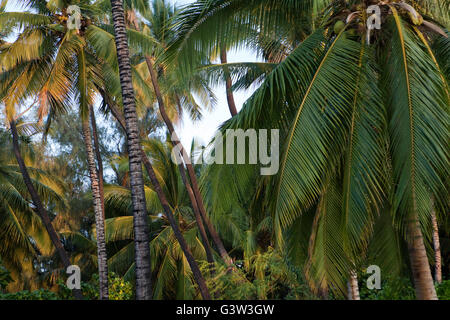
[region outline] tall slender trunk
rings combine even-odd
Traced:
[[[442,282],[442,275],[441,254],[440,247],[439,232],[438,225],[435,210],[433,207],[432,213],[432,217],[433,239],[433,243],[435,259],[435,280],[438,284]]]
[[[143,157],[144,152],[139,144],[138,137],[137,119],[136,115],[135,100],[131,77],[131,69],[125,24],[125,19],[122,0],[111,0],[112,9],[114,24],[115,36],[121,82],[126,125],[129,147],[131,182],[133,189],[133,177],[131,151],[137,156],[140,176],[140,182],[142,182],[141,162],[143,159],[150,178],[160,200],[166,215],[177,239],[189,263],[195,279],[199,287],[201,294],[204,299],[209,299],[211,298],[204,279],[187,245],[187,244],[180,231],[163,192],[151,165],[147,157]],[[135,138],[137,143],[133,145],[130,143],[130,138]],[[130,130],[134,131],[132,136]],[[142,194],[144,192],[142,184]],[[144,202],[144,212],[145,210],[145,200]],[[135,196],[132,191],[133,199]]]
[[[89,110],[91,122],[93,139],[94,145],[94,149],[98,167],[97,173],[98,173],[99,190],[101,202],[103,218],[105,220],[104,194],[104,173],[103,175],[104,170],[101,155],[99,142],[97,126],[96,122],[95,113],[92,105]]]
[[[131,68],[125,23],[123,4],[123,0],[111,0],[115,37],[123,102],[129,159],[130,181],[134,219],[135,247],[136,285],[136,299],[141,300],[148,300],[152,298],[151,277],[150,248],[150,239],[148,219],[146,210],[146,206],[142,168],[142,156],[140,143],[134,92],[133,88]]]
[[[156,177],[156,175],[150,162],[148,158],[144,156],[144,165],[146,169],[150,179],[160,200],[166,216],[172,228],[176,238],[179,243],[182,250],[189,264],[203,299],[207,300],[211,300],[211,296],[207,287],[206,283],[196,262],[183,236],[173,215],[170,207],[159,183]],[[145,153],[143,149],[141,153]]]
[[[210,301],[211,297],[205,281],[196,262],[195,261],[191,252],[177,224],[167,200],[163,192],[150,161],[141,147],[141,157],[149,177],[163,208],[165,214],[168,219],[177,240],[189,264],[194,276],[194,278],[198,286],[203,299]],[[112,114],[123,129],[125,131],[125,120],[120,112],[113,103],[107,102]]]
[[[39,215],[60,258],[66,271],[71,264],[68,256],[61,242],[59,237],[54,228],[52,224],[46,209],[44,207],[40,197],[33,185],[24,161],[21,154],[18,140],[18,135],[15,121],[13,119],[10,124],[13,140],[13,150],[26,186],[36,210]],[[75,289],[73,292],[75,298],[80,300],[84,299],[80,289]]]
[[[226,93],[229,110],[233,118],[237,113],[237,110],[233,94],[232,87],[232,80],[227,68],[225,68],[225,72],[224,72],[226,84]],[[220,57],[222,65],[227,63],[227,53],[226,48],[222,48],[221,51]]]
[[[416,298],[420,300],[437,300],[437,297],[426,252],[420,225],[416,217],[408,223],[408,248],[412,272],[415,286]]]
[[[101,197],[99,183],[99,178],[97,175],[97,170],[95,162],[93,146],[92,147],[91,133],[89,119],[82,119],[82,129],[85,147],[86,149],[88,166],[94,205],[94,211],[96,223],[97,249],[98,262],[99,280],[99,294],[100,300],[109,300],[108,281],[107,253],[106,252],[105,225],[102,207]]]
[[[202,197],[200,193],[195,172],[190,159],[175,131],[174,127],[166,112],[163,98],[159,86],[156,73],[154,69],[151,57],[146,56],[146,61],[155,93],[158,101],[159,110],[164,121],[171,135],[171,140],[174,146],[178,146],[180,153],[185,164],[192,184],[192,189],[196,201],[191,202],[197,202],[197,204],[201,217],[205,223],[218,249],[220,255],[227,265],[231,265],[232,261],[227,252],[221,240],[214,227],[207,216]],[[185,183],[187,189],[191,189],[190,183]],[[180,170],[184,171],[184,169],[181,165]]]
[[[358,281],[356,272],[352,271],[350,274],[350,277],[348,283],[348,300],[360,300],[359,289],[358,285]]]
[[[147,55],[145,57],[147,66],[150,74],[153,87],[156,94],[161,115],[171,135],[171,140],[174,146],[180,146],[180,153],[187,168],[189,177],[192,183],[192,189],[186,177],[183,166],[179,166],[182,178],[193,206],[193,209],[196,215],[196,219],[203,242],[205,246],[208,262],[213,263],[212,254],[208,254],[209,243],[207,239],[206,233],[203,232],[204,228],[203,224],[197,216],[196,207],[200,210],[201,217],[205,223],[214,243],[215,243],[221,257],[228,266],[232,266],[232,260],[228,254],[217,232],[207,216],[202,197],[199,190],[196,175],[188,155],[175,132],[173,125],[165,110],[165,106],[159,86],[156,73],[153,67],[152,58]],[[136,30],[140,32],[140,27],[135,15],[134,16],[133,23]],[[192,198],[191,191],[193,191],[195,200]]]

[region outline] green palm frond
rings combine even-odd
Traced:
[[[374,216],[378,214],[384,194],[385,181],[383,181],[383,162],[386,156],[383,152],[383,133],[386,128],[382,93],[378,86],[378,71],[373,52],[369,47],[362,45],[359,66],[360,70],[357,77],[352,109],[350,128],[348,137],[343,174],[343,205],[344,227],[351,246],[356,256],[360,255],[359,248],[367,247],[368,237]]]
[[[342,203],[340,193],[335,182],[331,182],[326,188],[319,202],[314,219],[312,231],[309,246],[309,250],[308,261],[305,267],[305,274],[311,288],[317,292],[322,292],[330,288],[336,295],[341,296],[345,295],[348,275],[351,269],[351,264],[347,257],[343,246],[344,234],[341,224],[341,213]]]
[[[387,76],[387,88],[390,98],[388,105],[391,120],[389,124],[392,139],[393,169],[396,188],[394,192],[394,211],[401,217],[418,218],[424,227],[429,225],[431,209],[431,194],[437,194],[445,184],[442,178],[449,175],[448,163],[449,155],[448,110],[449,100],[438,68],[430,57],[429,53],[417,37],[401,19],[393,8],[394,18],[391,22],[393,37],[391,43],[392,53],[389,58],[388,65],[390,69],[385,71]]]

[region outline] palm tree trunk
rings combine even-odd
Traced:
[[[196,200],[191,202],[197,202],[197,205],[200,211],[201,218],[204,220],[213,240],[217,247],[220,255],[227,265],[231,265],[232,261],[224,247],[222,242],[214,227],[207,217],[201,194],[200,193],[195,172],[188,155],[176,133],[173,125],[165,110],[165,106],[159,86],[156,73],[154,69],[151,57],[146,56],[146,61],[155,93],[158,101],[159,109],[161,115],[171,135],[171,140],[174,146],[178,146],[183,160],[186,166],[192,185],[192,189],[189,183],[185,183],[187,189],[191,189],[193,192]],[[180,170],[183,171],[182,177],[184,173],[184,169],[181,164]],[[203,225],[201,222],[200,220],[200,224]]]
[[[358,285],[358,281],[356,272],[352,271],[350,274],[350,278],[348,282],[348,300],[360,300],[359,289]]]
[[[108,279],[107,256],[106,251],[105,228],[99,183],[99,178],[97,175],[97,171],[91,137],[91,132],[89,124],[89,119],[82,119],[82,129],[84,141],[86,149],[89,172],[94,203],[94,211],[96,223],[97,249],[99,278],[99,292],[100,300],[108,300],[109,296],[108,287]]]
[[[420,300],[437,300],[437,297],[426,252],[423,239],[421,228],[417,218],[416,218],[408,223],[408,247],[411,266],[415,286],[416,298]]]
[[[66,270],[71,264],[68,256],[60,240],[60,239],[53,226],[46,210],[44,207],[39,195],[33,185],[24,161],[21,154],[18,139],[18,135],[16,125],[13,119],[10,123],[11,133],[12,131],[14,153],[20,169],[24,182],[31,197],[33,203],[47,231],[52,242],[55,247],[62,262]],[[75,298],[80,300],[84,299],[80,289],[74,289],[73,292]]]
[[[195,281],[199,287],[203,299],[210,301],[211,297],[205,281],[195,260],[177,224],[167,200],[163,192],[150,161],[142,148],[141,149],[141,156],[148,175],[160,201],[165,214],[168,219],[177,240],[189,264],[194,276]],[[125,121],[122,115],[112,101],[107,101],[110,111],[125,132]],[[104,98],[107,98],[106,94]]]
[[[198,204],[191,186],[187,179],[185,169],[182,161],[179,161],[178,167],[184,184],[191,202],[195,216],[196,221],[205,250],[206,251],[207,259],[210,264],[214,263],[211,247],[209,243],[204,225],[202,221],[201,215],[198,206]],[[174,147],[181,146],[181,152],[184,152],[184,149],[176,133],[172,123],[165,110],[165,106],[158,82],[156,72],[154,71],[152,62],[150,57],[146,57],[146,60],[153,86],[158,102],[160,112],[163,119],[171,135],[171,142]],[[184,158],[181,154],[176,155],[181,156]],[[182,158],[178,159],[182,160]]]
[[[91,106],[89,110],[90,114],[92,130],[93,139],[94,145],[94,149],[98,167],[98,169],[97,174],[98,172],[99,191],[101,199],[102,211],[103,216],[103,220],[105,220],[104,194],[104,176],[103,172],[104,172],[103,164],[101,156],[100,149],[97,126],[95,115],[94,108]]]
[[[217,232],[207,216],[201,195],[199,191],[196,175],[188,156],[175,131],[172,123],[165,110],[165,106],[159,86],[156,73],[153,67],[152,59],[148,54],[145,58],[146,62],[151,78],[152,83],[157,99],[161,115],[171,135],[171,140],[174,146],[179,146],[182,157],[188,171],[189,177],[193,185],[192,189],[186,178],[183,165],[179,166],[182,178],[186,188],[196,216],[196,220],[207,255],[208,262],[213,263],[212,253],[208,253],[208,249],[211,252],[210,246],[206,234],[205,229],[201,220],[197,215],[196,206],[200,211],[201,217],[205,223],[212,238],[218,249],[220,255],[224,261],[229,266],[231,266],[232,260],[228,254]],[[140,27],[135,14],[134,16],[133,23],[136,30],[140,32]],[[195,198],[195,202],[191,195],[192,190]]]
[[[433,243],[435,258],[435,280],[438,284],[442,282],[442,271],[441,258],[440,243],[439,236],[439,232],[436,215],[434,208],[433,208],[432,213],[432,217],[433,239]]]
[[[179,243],[182,250],[189,264],[193,274],[195,280],[198,286],[203,299],[207,300],[211,300],[211,296],[207,287],[206,283],[196,262],[183,236],[173,215],[170,207],[159,183],[156,177],[156,175],[150,162],[147,157],[143,157],[144,161],[144,165],[151,181],[160,200],[166,216],[172,228],[176,238]],[[142,149],[142,153],[145,154],[145,153]]]
[[[125,19],[122,0],[111,0],[115,34],[116,45],[118,58],[121,83],[126,124],[126,129],[128,140],[130,163],[131,182],[133,201],[142,199],[143,209],[143,213],[147,219],[145,212],[145,196],[143,186],[143,180],[141,164],[143,160],[152,183],[164,209],[166,215],[177,239],[189,263],[195,279],[199,287],[201,294],[204,299],[211,299],[210,295],[203,277],[198,266],[195,261],[180,231],[163,192],[154,172],[150,162],[147,157],[143,157],[144,152],[139,144],[139,140],[135,102],[135,98],[132,84],[131,69],[125,24]],[[139,194],[132,191],[139,186],[141,190],[136,190],[142,192],[142,198],[136,199]],[[135,238],[137,241],[138,235],[135,227]],[[134,212],[138,208],[133,202]],[[148,232],[147,235],[147,249],[149,252],[148,239]],[[139,167],[139,176],[135,175]],[[139,267],[136,262],[136,269]],[[137,219],[135,214],[135,224]],[[137,255],[139,250],[135,250]]]
[[[230,75],[226,68],[225,70],[225,74],[226,88],[226,93],[229,110],[233,118],[237,113],[237,110],[232,90],[232,80]],[[222,65],[227,63],[227,55],[226,48],[222,48],[220,56],[221,61]]]

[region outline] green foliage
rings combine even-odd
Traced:
[[[360,283],[360,294],[361,300],[415,300],[415,292],[410,280],[406,278],[397,278],[392,277],[381,281],[381,290],[373,289],[371,290],[367,288],[365,280]]]
[[[109,276],[109,300],[129,300],[133,299],[134,292],[133,291],[133,287],[131,283],[126,281],[111,271],[108,276]],[[98,274],[94,274],[89,282],[82,282],[81,287],[82,292],[85,299],[90,300],[98,300],[99,296],[99,279]],[[58,295],[59,299],[68,300],[73,299],[72,292],[62,281],[58,281],[59,290]]]
[[[2,290],[6,288],[6,287],[12,280],[10,273],[2,264],[1,258],[0,260],[0,290]]]
[[[436,289],[439,300],[450,300],[450,280],[445,280],[441,283],[436,285]]]
[[[216,292],[219,299],[243,300],[259,300],[274,299],[295,300],[314,299],[313,295],[306,285],[301,277],[290,269],[280,254],[270,247],[266,252],[254,255],[247,261],[236,261],[235,266],[232,273],[227,267],[220,265],[215,265],[215,272],[212,276],[209,271],[210,267],[206,262],[202,266],[203,274],[210,275],[207,279],[207,284],[212,294]]]
[[[0,300],[59,300],[58,294],[49,290],[45,289],[38,289],[40,290],[31,291],[31,292],[27,290],[21,291],[14,293],[0,294]]]

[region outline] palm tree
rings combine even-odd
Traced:
[[[37,190],[33,184],[33,182],[21,153],[21,148],[19,144],[19,138],[15,117],[9,113],[6,115],[10,118],[9,122],[12,135],[13,147],[13,151],[26,188],[31,197],[33,205],[34,205],[39,216],[49,236],[59,255],[63,264],[66,269],[71,265],[69,258],[51,222],[50,218],[46,209]],[[78,299],[82,299],[83,297],[79,289],[75,289],[73,292],[75,297]],[[5,108],[10,112],[13,110],[9,107]],[[10,206],[8,211],[12,209]],[[25,242],[29,242],[28,238]]]
[[[92,107],[96,92],[96,87],[103,83],[97,61],[86,44],[88,40],[85,36],[88,20],[83,18],[82,30],[68,30],[67,25],[67,8],[72,2],[56,3],[48,3],[40,1],[29,4],[40,13],[20,12],[6,12],[1,14],[1,19],[5,25],[14,26],[19,24],[26,26],[14,43],[4,45],[2,49],[2,59],[5,68],[3,73],[5,87],[11,103],[19,102],[25,97],[34,95],[38,96],[39,108],[38,113],[40,120],[48,114],[47,127],[49,126],[52,118],[64,112],[72,98],[71,91],[75,94],[79,104],[90,177],[94,200],[94,210],[96,218],[99,245],[98,249],[100,289],[100,299],[108,299],[107,261],[104,237],[104,218],[102,201],[101,187],[95,162],[89,118],[89,114]],[[85,3],[83,10],[88,13],[95,12],[96,7]],[[24,84],[21,90],[12,90]],[[72,74],[76,75],[74,80]]]
[[[28,276],[36,277],[32,261],[37,257],[38,253],[44,256],[51,256],[55,248],[38,213],[30,205],[28,191],[14,155],[11,153],[12,145],[10,139],[10,135],[1,130],[0,135],[1,146],[0,167],[0,196],[2,205],[0,211],[1,218],[0,235],[2,245],[0,252],[4,263],[11,272],[15,288],[25,285]],[[20,153],[23,157],[32,181],[41,199],[46,203],[53,202],[58,208],[63,206],[64,202],[63,194],[64,188],[59,180],[40,168],[36,167],[36,161],[34,151],[24,135],[28,131],[23,129],[29,124],[24,123],[19,120],[17,127],[19,138],[22,142]]]
[[[148,266],[145,270],[149,272],[149,259],[148,233],[140,233],[136,227],[147,228],[147,223],[143,224],[147,219],[145,207],[145,198],[141,165],[141,161],[144,160],[144,163],[164,209],[166,215],[187,259],[199,286],[203,299],[211,299],[202,275],[179,229],[151,166],[150,162],[145,161],[146,157],[142,159],[142,152],[140,148],[138,135],[134,93],[131,76],[131,70],[123,4],[121,0],[111,0],[118,61],[122,88],[123,103],[126,123],[126,128],[128,143],[132,194],[135,222],[135,241],[136,245],[135,252],[136,257],[137,293],[137,298],[150,298],[150,292],[146,292],[142,290],[142,296],[138,289],[147,283],[145,280],[149,279],[150,273],[145,271],[145,278],[141,269],[144,258],[148,258],[145,262]],[[139,250],[145,250],[148,254],[141,258]],[[145,248],[142,244],[143,241],[147,244]]]
[[[187,152],[181,143],[176,133],[172,122],[168,115],[164,98],[159,83],[157,72],[155,71],[154,60],[161,57],[147,55],[144,57],[146,62],[151,81],[158,103],[160,113],[172,138],[172,141],[175,148],[179,149],[179,168],[194,210],[196,214],[196,219],[204,245],[207,251],[208,260],[211,264],[213,261],[211,250],[203,223],[204,221],[209,232],[213,239],[222,258],[229,267],[232,262],[217,232],[207,216],[202,197],[199,190],[197,179],[193,166]],[[163,1],[153,1],[153,16],[145,16],[150,22],[149,30],[157,42],[157,46],[154,50],[154,55],[158,52],[164,52],[167,48],[167,44],[173,40],[170,37],[172,25],[176,18],[176,10],[172,11]],[[141,26],[135,18],[133,23],[138,32]],[[186,166],[188,175],[192,185],[192,187],[187,179],[184,166]],[[180,94],[175,91],[175,96],[179,98]]]
[[[150,246],[152,254],[152,264],[154,287],[153,299],[160,299],[165,298],[192,299],[198,295],[194,289],[195,285],[192,272],[167,218],[163,215],[157,215],[163,209],[151,182],[147,180],[145,189],[147,205],[152,226]],[[166,198],[178,222],[181,231],[196,261],[205,261],[206,252],[202,242],[198,235],[198,229],[188,195],[176,164],[171,161],[171,153],[170,142],[163,143],[156,139],[150,139],[142,142],[145,151],[151,162]],[[118,177],[121,184],[126,186],[107,185],[105,189],[106,193],[106,207],[120,216],[107,219],[108,230],[112,231],[107,233],[107,243],[117,243],[118,247],[115,254],[109,259],[109,264],[112,270],[121,274],[127,279],[132,278],[134,272],[133,253],[130,249],[131,242],[127,242],[124,246],[123,241],[129,241],[133,239],[132,222],[129,215],[131,211],[131,197],[128,187],[128,175],[120,173]],[[127,157],[113,158],[117,172],[127,170]]]
[[[310,35],[300,42],[267,78],[260,88],[246,103],[240,113],[225,124],[223,130],[231,128],[279,128],[284,141],[280,171],[271,182],[275,195],[271,204],[275,230],[288,229],[309,210],[314,211],[308,264],[304,272],[321,287],[341,288],[345,292],[346,282],[368,246],[376,217],[392,212],[392,223],[405,238],[409,248],[410,263],[418,299],[437,299],[424,244],[423,233],[430,221],[432,195],[440,203],[445,202],[445,178],[448,174],[448,110],[449,100],[445,67],[448,60],[448,42],[440,41],[444,33],[436,23],[448,24],[448,9],[436,2],[414,1],[414,8],[404,3],[379,3],[382,14],[382,29],[367,37],[365,12],[370,1],[331,2],[323,1],[310,8],[309,2],[290,1],[279,6],[273,1],[256,1],[223,5],[224,1],[204,0],[185,11],[185,38],[181,37],[174,52],[180,56],[200,46],[211,52],[217,38],[231,45],[251,35],[257,24],[265,35],[277,29],[283,18],[288,23],[295,20],[296,8],[303,8],[299,16],[312,17]],[[251,18],[251,13],[263,6],[272,14]],[[230,24],[240,20],[250,22],[239,26],[239,33]],[[317,18],[317,7],[325,8],[324,15]],[[424,21],[420,12],[436,21]],[[282,248],[282,237],[277,241]]]

